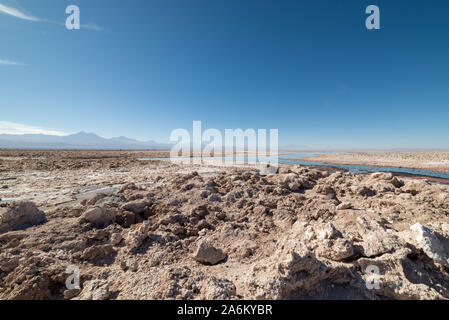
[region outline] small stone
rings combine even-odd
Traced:
[[[388,172],[377,172],[372,174],[371,173],[371,178],[376,179],[387,180],[391,180],[393,176],[392,173]]]
[[[93,207],[95,208],[88,209],[85,211],[81,217],[81,221],[86,221],[97,227],[103,227],[111,223],[115,220],[116,216],[116,215],[115,211],[102,207]]]
[[[133,272],[136,272],[138,269],[138,265],[136,261],[134,260],[129,260],[127,264],[128,269]]]
[[[317,237],[319,240],[332,239],[340,238],[342,236],[341,234],[335,227],[332,223],[328,223],[323,227],[318,229],[316,233],[317,233]]]
[[[449,223],[443,223],[441,226],[442,231],[446,233],[449,233]]]
[[[362,196],[370,197],[375,196],[376,192],[371,189],[365,186],[363,186],[357,190],[357,193]]]
[[[404,186],[404,182],[396,177],[393,177],[391,181],[391,182],[396,188],[400,188]]]
[[[341,261],[350,257],[354,255],[354,248],[352,243],[345,239],[339,238],[335,240],[326,240],[330,243],[318,249],[319,255],[334,261]]]
[[[317,184],[313,189],[316,193],[320,194],[325,195],[329,198],[335,198],[336,194],[335,190],[329,185],[325,184]]]
[[[201,190],[200,197],[203,198],[207,198],[210,194],[211,193],[207,190],[203,190],[202,192]]]
[[[217,194],[214,194],[210,195],[208,200],[212,202],[222,202],[222,198],[218,195]]]
[[[119,193],[123,193],[128,190],[136,190],[137,188],[137,186],[133,183],[128,183],[124,185],[123,185],[118,192]]]
[[[128,248],[130,252],[134,252],[139,248],[142,243],[148,236],[149,228],[150,226],[148,221],[144,221],[139,227],[132,231],[128,232],[128,235],[125,241]]]
[[[81,254],[81,258],[87,260],[98,259],[102,259],[116,252],[112,245],[108,244],[103,244],[105,245],[91,246],[86,248]]]
[[[399,216],[400,217],[398,212],[393,212],[393,213],[389,215],[387,220],[390,222],[394,222],[399,220]]]
[[[93,234],[92,238],[96,240],[101,240],[105,238],[106,236],[107,238],[108,233],[104,230],[100,230],[102,229],[98,230]]]
[[[266,213],[267,212],[267,208],[264,206],[261,205],[256,207],[253,210],[254,214],[258,215],[262,215]]]
[[[338,210],[345,210],[350,209],[352,208],[352,204],[349,202],[344,202],[340,204],[335,208]]]
[[[196,251],[193,256],[194,259],[200,263],[213,265],[218,263],[225,259],[226,259],[227,255],[220,249],[215,248],[209,241],[205,240],[203,240],[199,245]]]
[[[108,299],[110,295],[109,288],[109,282],[106,280],[101,280],[95,280],[87,281],[84,285],[84,287],[80,295],[80,300],[104,300]]]
[[[63,294],[64,295],[64,299],[69,300],[75,297],[80,293],[80,289],[67,289],[69,290],[65,290]]]
[[[138,200],[133,201],[123,204],[121,207],[121,209],[125,210],[130,211],[136,214],[142,213],[149,204],[150,206],[150,202],[147,200],[140,199]]]
[[[280,176],[280,184],[291,191],[297,191],[301,189],[302,184],[297,175],[293,173],[289,173],[282,176]]]
[[[111,236],[111,244],[115,246],[119,244],[122,240],[122,235],[119,233],[113,233]]]
[[[231,178],[231,181],[236,181],[241,180],[241,176],[239,175],[233,175],[229,178]]]
[[[126,211],[119,215],[123,220],[123,222],[122,226],[126,228],[128,228],[134,224],[136,223],[136,214],[132,212],[128,211]]]
[[[82,201],[81,204],[86,205],[87,205],[91,206],[96,204],[99,200],[103,199],[106,195],[102,193],[98,193],[93,196]]]

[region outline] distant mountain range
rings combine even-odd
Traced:
[[[148,141],[144,142],[128,138],[123,136],[109,139],[101,137],[93,133],[80,132],[75,134],[64,136],[60,136],[37,134],[11,135],[12,134],[0,134],[0,148],[9,149],[110,149],[123,149],[132,150],[143,149],[158,150],[171,149],[172,145],[167,143],[159,143],[155,141]]]

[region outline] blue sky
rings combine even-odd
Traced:
[[[192,129],[192,120],[202,120],[204,128],[279,128],[280,144],[291,144],[322,148],[449,148],[449,1],[359,0],[309,1],[221,0],[119,0],[0,0],[0,132],[30,130],[52,133],[73,133],[83,130],[107,137],[126,136],[142,140],[168,141],[170,133],[175,128]],[[65,7],[77,4],[81,12],[81,30],[70,31],[65,28]],[[367,30],[365,8],[371,4],[379,5],[381,13],[381,30]]]

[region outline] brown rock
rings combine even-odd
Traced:
[[[16,230],[25,229],[32,226],[44,223],[47,221],[44,213],[38,209],[34,203],[30,202],[17,202],[12,204],[9,208],[3,210],[0,214],[0,233]]]
[[[213,265],[218,263],[226,259],[227,255],[220,249],[215,248],[209,241],[203,240],[199,244],[197,249],[193,256],[194,259],[199,262],[205,264],[209,264]]]

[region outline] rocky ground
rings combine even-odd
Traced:
[[[0,299],[442,299],[449,299],[449,185],[408,177],[396,177],[388,173],[358,174],[296,166],[280,166],[278,174],[262,175],[254,168],[191,165],[157,161],[136,161],[136,154],[127,153],[123,156],[97,153],[93,160],[86,154],[84,159],[71,152],[65,155],[55,152],[41,155],[41,166],[27,165],[30,153],[9,154],[19,159],[0,162],[0,270]],[[80,289],[66,289],[66,281],[76,267],[80,276]]]
[[[170,156],[169,151],[121,151],[71,150],[0,150],[0,173],[10,171],[16,172],[52,170],[69,170],[85,168],[90,168],[97,169],[108,168],[112,169],[131,164],[137,164],[139,158],[165,158]]]
[[[368,151],[366,152],[344,152],[324,154],[319,155],[302,159],[308,161],[316,161],[334,164],[351,164],[362,165],[381,166],[432,170],[442,172],[449,173],[449,151]]]

